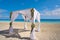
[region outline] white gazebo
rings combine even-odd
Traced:
[[[11,12],[10,15],[11,23],[10,21],[9,33],[12,33],[13,31],[13,29],[12,24],[19,14],[22,14],[22,16],[25,21],[26,22],[29,20],[31,21],[29,22],[33,22],[31,23],[35,24],[35,20],[39,21],[38,22],[37,29],[38,33],[40,30],[40,13],[34,8],[29,8],[31,9],[20,10]],[[35,39],[34,33],[35,31],[35,29],[33,29],[30,36],[31,39]],[[28,29],[27,28],[27,24],[28,23],[24,23],[24,30]]]

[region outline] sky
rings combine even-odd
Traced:
[[[30,8],[34,8],[40,12],[41,16],[40,15],[41,19],[60,19],[60,0],[0,0],[0,19],[9,19],[10,12],[13,11],[22,10]],[[16,18],[19,19],[23,19],[21,15],[20,15]]]

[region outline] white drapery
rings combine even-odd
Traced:
[[[39,33],[40,29],[40,13],[36,10],[34,8],[34,19],[30,21],[35,24],[35,20],[39,21],[38,22],[38,26],[37,30]],[[35,32],[35,28],[34,28],[31,33],[30,35],[30,39],[32,40],[35,40],[36,39]]]
[[[12,12],[11,18],[11,22],[12,22],[16,19],[19,14],[22,14],[23,18],[25,21],[26,22],[28,22],[26,21],[31,19],[31,9],[25,9],[27,10],[23,10]],[[33,22],[35,25],[35,20],[39,21],[38,22],[38,26],[37,31],[40,31],[40,14],[34,7],[34,14],[33,18],[34,16],[33,20],[30,21]],[[31,39],[35,39],[35,30],[34,28],[30,36]],[[24,29],[28,28],[27,27],[27,23],[25,23],[24,24]],[[25,17],[26,15],[26,19]]]
[[[15,13],[14,11],[11,16],[11,22],[12,22],[17,18],[18,14],[17,12]]]
[[[19,13],[21,13],[23,18],[25,22],[24,23],[24,30],[28,29],[27,28],[27,22],[31,17],[30,13],[31,13],[30,9],[26,10],[28,9],[19,11]],[[25,17],[26,15],[26,19]]]
[[[11,18],[11,22],[12,22],[16,19],[19,14],[22,14],[23,19],[25,20],[27,20],[25,21],[30,20],[31,16],[31,9],[27,9],[25,10],[21,10],[12,12]],[[34,18],[33,20],[34,24],[36,19],[38,22],[38,26],[37,31],[41,30],[40,29],[40,14],[34,7]],[[26,22],[24,25],[25,26],[27,26]],[[27,18],[25,19],[25,15]]]
[[[36,14],[38,15],[36,19],[37,19],[38,23],[37,31],[39,32],[40,30],[40,16],[39,18],[40,14]]]

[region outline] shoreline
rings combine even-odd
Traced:
[[[41,22],[39,23],[43,23],[54,24],[60,24],[60,22]],[[3,22],[7,23],[5,22],[9,23],[11,21],[0,21],[0,23],[5,23]],[[13,22],[20,23],[18,22],[23,23],[24,23],[24,21],[15,21]],[[26,23],[30,23],[32,22],[28,22]],[[37,23],[39,22],[34,22]]]

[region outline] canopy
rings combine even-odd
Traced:
[[[13,11],[10,15],[11,22],[12,22],[16,19],[19,14],[22,14],[23,19],[25,20],[29,20],[34,23],[35,23],[35,20],[37,20],[39,24],[38,23],[38,28],[40,31],[40,14],[35,8],[32,8],[23,10]],[[31,10],[33,10],[34,14],[33,13],[34,17],[33,15],[33,20],[31,20],[31,12],[32,14]],[[25,19],[25,17],[26,17],[26,18]],[[25,25],[26,27],[26,24]]]
[[[35,24],[35,20],[39,21],[38,22],[38,26],[37,31],[40,31],[40,13],[34,8],[29,8],[31,9],[20,10],[11,12],[10,15],[11,23],[10,21],[9,33],[13,33],[13,31],[12,22],[16,19],[19,14],[22,14],[23,19],[24,17],[25,22],[28,20],[29,20],[34,24]],[[35,31],[36,30],[32,29],[34,27],[32,26],[31,30],[32,30],[31,34],[30,37],[31,39],[35,39]],[[27,24],[25,23],[24,24],[24,29],[28,28],[27,27]]]
[[[19,14],[23,14],[22,15],[23,18],[24,20],[26,15],[26,19],[29,20],[31,19],[31,10],[32,8],[23,10],[14,11],[12,12],[11,19],[12,22],[16,19]],[[35,22],[35,18],[39,23],[40,21],[40,13],[34,8],[33,7],[34,11],[34,20]]]

